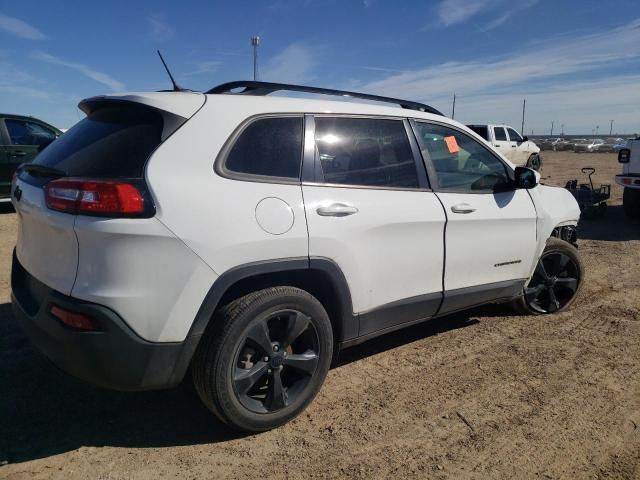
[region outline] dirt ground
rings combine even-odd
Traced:
[[[32,350],[10,312],[8,285],[10,257],[15,238],[16,218],[9,210],[0,215],[0,463],[0,478],[95,478],[99,479],[214,478],[506,478],[572,479],[577,478],[640,478],[640,224],[626,220],[621,209],[621,189],[614,186],[609,208],[604,218],[581,222],[579,248],[588,268],[584,289],[573,307],[563,314],[535,318],[511,315],[505,306],[484,307],[403,330],[343,352],[337,367],[331,370],[319,397],[301,417],[278,430],[258,435],[238,436],[221,425],[201,406],[189,381],[171,391],[130,394],[100,390],[79,382],[58,371]],[[582,178],[580,167],[595,166],[595,181],[611,183],[619,167],[613,154],[544,153],[543,182],[562,186],[569,178]]]

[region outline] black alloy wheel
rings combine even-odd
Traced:
[[[309,383],[318,366],[319,358],[319,336],[309,316],[297,310],[281,310],[258,319],[250,329],[241,343],[235,356],[233,378],[235,394],[242,405],[249,410],[256,413],[273,413],[297,402]]]
[[[326,311],[318,299],[306,291],[291,286],[278,286],[252,292],[230,302],[217,310],[200,343],[192,361],[192,373],[196,390],[204,403],[218,418],[233,428],[247,432],[260,432],[283,425],[300,414],[319,392],[333,359],[333,329]]]
[[[553,313],[562,309],[569,304],[576,294],[581,281],[581,270],[573,258],[569,255],[560,251],[550,251],[543,254],[539,260],[534,273],[525,291],[525,301],[532,310],[541,313]]]

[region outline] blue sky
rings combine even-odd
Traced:
[[[590,133],[597,125],[608,134],[610,119],[615,119],[614,131],[628,133],[640,132],[640,13],[637,0],[520,0],[516,1],[498,0],[274,0],[226,2],[208,1],[71,1],[0,1],[0,111],[33,115],[66,129],[83,116],[76,106],[83,97],[109,92],[157,90],[170,85],[154,51],[160,48],[181,85],[195,89],[205,89],[228,80],[249,79],[253,73],[249,36],[257,34],[263,38],[259,54],[259,79],[357,90],[427,102],[450,115],[452,94],[457,93],[456,118],[463,122],[506,122],[520,128],[522,98],[527,98],[526,133],[548,133],[552,120],[557,133],[562,123],[566,133]]]

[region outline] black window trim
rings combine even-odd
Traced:
[[[420,192],[432,192],[429,181],[429,177],[426,170],[415,135],[409,124],[409,119],[400,116],[357,114],[330,113],[307,113],[305,117],[304,154],[302,172],[302,185],[306,186],[340,188]],[[418,187],[413,188],[403,187],[391,187],[364,185],[337,184],[324,182],[319,160],[319,154],[315,142],[315,118],[355,118],[402,121],[412,151],[418,179]]]
[[[515,180],[513,168],[508,164],[498,155],[483,141],[479,141],[467,132],[456,126],[448,123],[431,120],[416,118],[410,118],[409,122],[419,146],[420,153],[429,177],[433,191],[439,193],[489,194],[499,193],[493,190],[471,190],[452,187],[446,188],[439,185],[437,173],[432,162],[429,151],[418,133],[417,126],[418,122],[446,127],[459,132],[467,136],[477,143],[502,164],[505,168],[509,178],[513,183]],[[515,190],[515,187],[500,191],[501,192]]]
[[[247,118],[240,123],[225,142],[222,148],[214,161],[214,170],[217,175],[224,178],[237,181],[291,185],[300,185],[305,153],[306,135],[305,113],[285,112],[281,113],[264,113],[253,115]],[[249,126],[255,122],[267,118],[300,118],[302,121],[302,140],[300,168],[297,179],[284,177],[245,173],[233,171],[226,168],[226,161],[231,150],[240,136]]]

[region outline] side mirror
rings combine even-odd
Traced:
[[[527,137],[526,135],[522,137],[522,142],[526,142],[529,141],[528,135]]]
[[[525,167],[516,167],[514,172],[515,174],[515,184],[516,188],[523,189],[529,189],[533,188],[538,185],[538,177],[533,169]]]
[[[618,162],[624,164],[629,163],[631,151],[627,148],[624,148],[619,150],[618,155]]]

